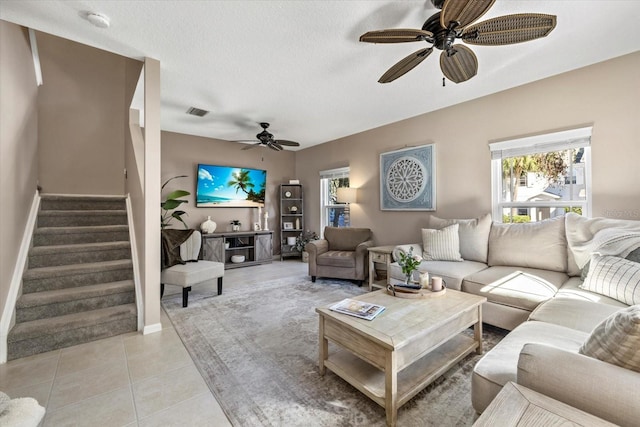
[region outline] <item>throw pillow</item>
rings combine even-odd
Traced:
[[[640,263],[640,248],[638,248],[630,253],[626,258],[628,260],[638,263]],[[581,271],[581,280],[585,280],[588,274],[590,266],[590,260]]]
[[[459,224],[459,230],[458,230],[460,246],[460,254],[463,259],[485,263],[487,262],[488,246],[488,240],[491,227],[491,215],[488,213],[478,218],[472,219],[444,219],[434,216],[429,217],[429,227],[433,229],[440,229],[453,224]]]
[[[459,243],[458,224],[454,224],[440,230],[430,229],[422,229],[423,251],[423,256],[424,260],[433,261],[463,261],[460,254]]]
[[[623,258],[612,256],[602,256],[596,253],[591,257],[589,272],[585,280],[580,287],[586,290],[610,297],[629,305],[640,304],[640,264]]]
[[[579,349],[579,353],[635,371],[640,372],[640,305],[635,305],[616,312],[600,323],[593,331],[587,340]]]

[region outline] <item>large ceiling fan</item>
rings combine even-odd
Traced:
[[[460,43],[454,44],[455,40],[459,39],[468,44],[493,46],[520,43],[547,36],[556,26],[556,15],[529,13],[505,15],[471,25],[491,8],[496,0],[431,0],[434,6],[441,10],[427,19],[421,29],[389,29],[367,32],[360,37],[360,42],[379,43],[397,43],[427,41],[433,46],[418,50],[397,63],[381,76],[378,82],[387,83],[395,80],[414,68],[432,53],[434,47],[442,51],[440,58],[440,66],[445,77],[456,83],[464,82],[477,74],[478,63],[475,54],[466,46]]]
[[[297,142],[286,140],[278,140],[274,139],[274,135],[267,131],[267,129],[270,125],[269,123],[263,122],[259,124],[263,130],[255,136],[258,141],[255,144],[246,146],[241,149],[246,150],[254,148],[260,145],[264,145],[276,151],[280,151],[284,149],[283,146],[287,146],[298,147],[300,144]],[[240,140],[236,142],[244,142],[253,141],[255,140]]]

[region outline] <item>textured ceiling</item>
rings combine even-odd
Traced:
[[[546,38],[518,45],[492,47],[470,46],[480,61],[478,75],[465,83],[442,85],[438,50],[415,69],[394,82],[383,85],[376,81],[394,62],[427,45],[420,43],[381,45],[358,43],[359,35],[370,30],[389,28],[420,28],[425,20],[436,11],[429,1],[129,1],[95,0],[91,1],[0,0],[0,19],[12,22],[133,58],[153,57],[161,61],[162,83],[162,130],[229,140],[250,139],[261,130],[257,122],[272,122],[270,130],[277,138],[299,141],[303,148],[332,140],[636,51],[640,50],[640,28],[637,24],[640,8],[639,0],[557,0],[553,1],[499,0],[481,20],[505,14],[530,12],[554,14],[558,16],[556,29]],[[111,19],[111,28],[95,28],[83,17],[87,11],[103,13]],[[203,119],[184,114],[191,106],[211,110]]]

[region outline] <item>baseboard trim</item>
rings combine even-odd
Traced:
[[[160,332],[162,331],[162,327],[161,323],[158,323],[150,325],[144,326],[142,331],[143,335]]]
[[[32,203],[25,227],[22,240],[14,268],[9,290],[0,321],[0,364],[6,363],[8,350],[7,345],[8,334],[11,327],[16,303],[21,287],[23,274],[27,263],[28,255],[37,218],[40,201],[40,195],[36,190]]]

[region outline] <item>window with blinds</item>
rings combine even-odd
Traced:
[[[591,159],[590,146],[592,127],[576,129],[498,142],[489,144],[492,167],[492,203],[494,220],[500,222],[524,222],[537,221],[566,214],[569,210],[589,217],[591,208]]]
[[[322,234],[325,226],[344,227],[350,226],[350,219],[349,204],[337,203],[337,189],[341,187],[349,187],[349,167],[341,168],[323,171],[320,172],[321,198],[321,223],[320,232]]]

